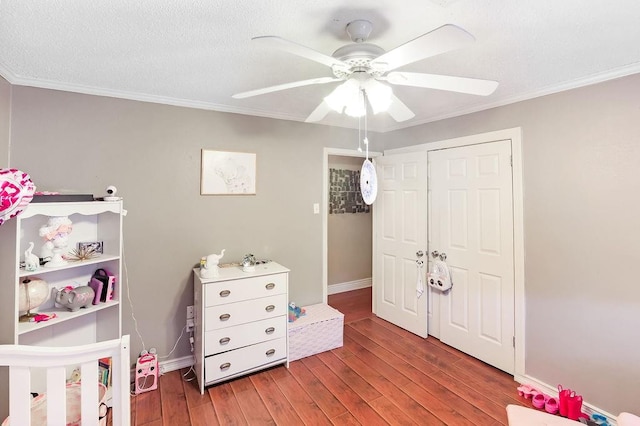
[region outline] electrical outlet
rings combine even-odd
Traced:
[[[187,307],[187,314],[186,318],[189,319],[193,319],[194,317],[194,306],[192,305],[188,306]]]
[[[187,319],[186,324],[186,331],[189,332],[193,331],[195,325],[193,319]]]

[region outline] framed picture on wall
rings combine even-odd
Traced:
[[[218,151],[202,149],[201,158],[201,195],[256,195],[256,154],[236,152]]]

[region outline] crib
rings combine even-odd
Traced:
[[[9,366],[9,420],[13,426],[32,424],[32,397],[30,388],[32,369],[44,370],[46,377],[46,411],[47,425],[67,425],[67,366],[80,366],[81,380],[79,386],[82,426],[106,424],[104,414],[105,408],[100,399],[98,373],[99,375],[98,359],[112,357],[111,401],[112,405],[111,413],[113,426],[128,426],[130,422],[129,359],[129,336],[126,335],[119,339],[72,347],[48,347],[17,345],[0,345],[0,366]]]

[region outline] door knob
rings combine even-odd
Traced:
[[[431,256],[434,258],[437,258],[439,256],[439,252],[436,250],[435,250],[431,252]]]
[[[445,261],[447,258],[447,257],[446,253],[441,253],[440,252],[439,257],[441,261]]]
[[[424,254],[424,252],[420,250],[416,252],[416,256],[419,258],[423,256]]]

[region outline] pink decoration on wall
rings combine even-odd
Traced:
[[[14,217],[23,211],[32,199],[36,188],[29,175],[26,173],[16,169],[0,169],[0,226],[7,220]]]

